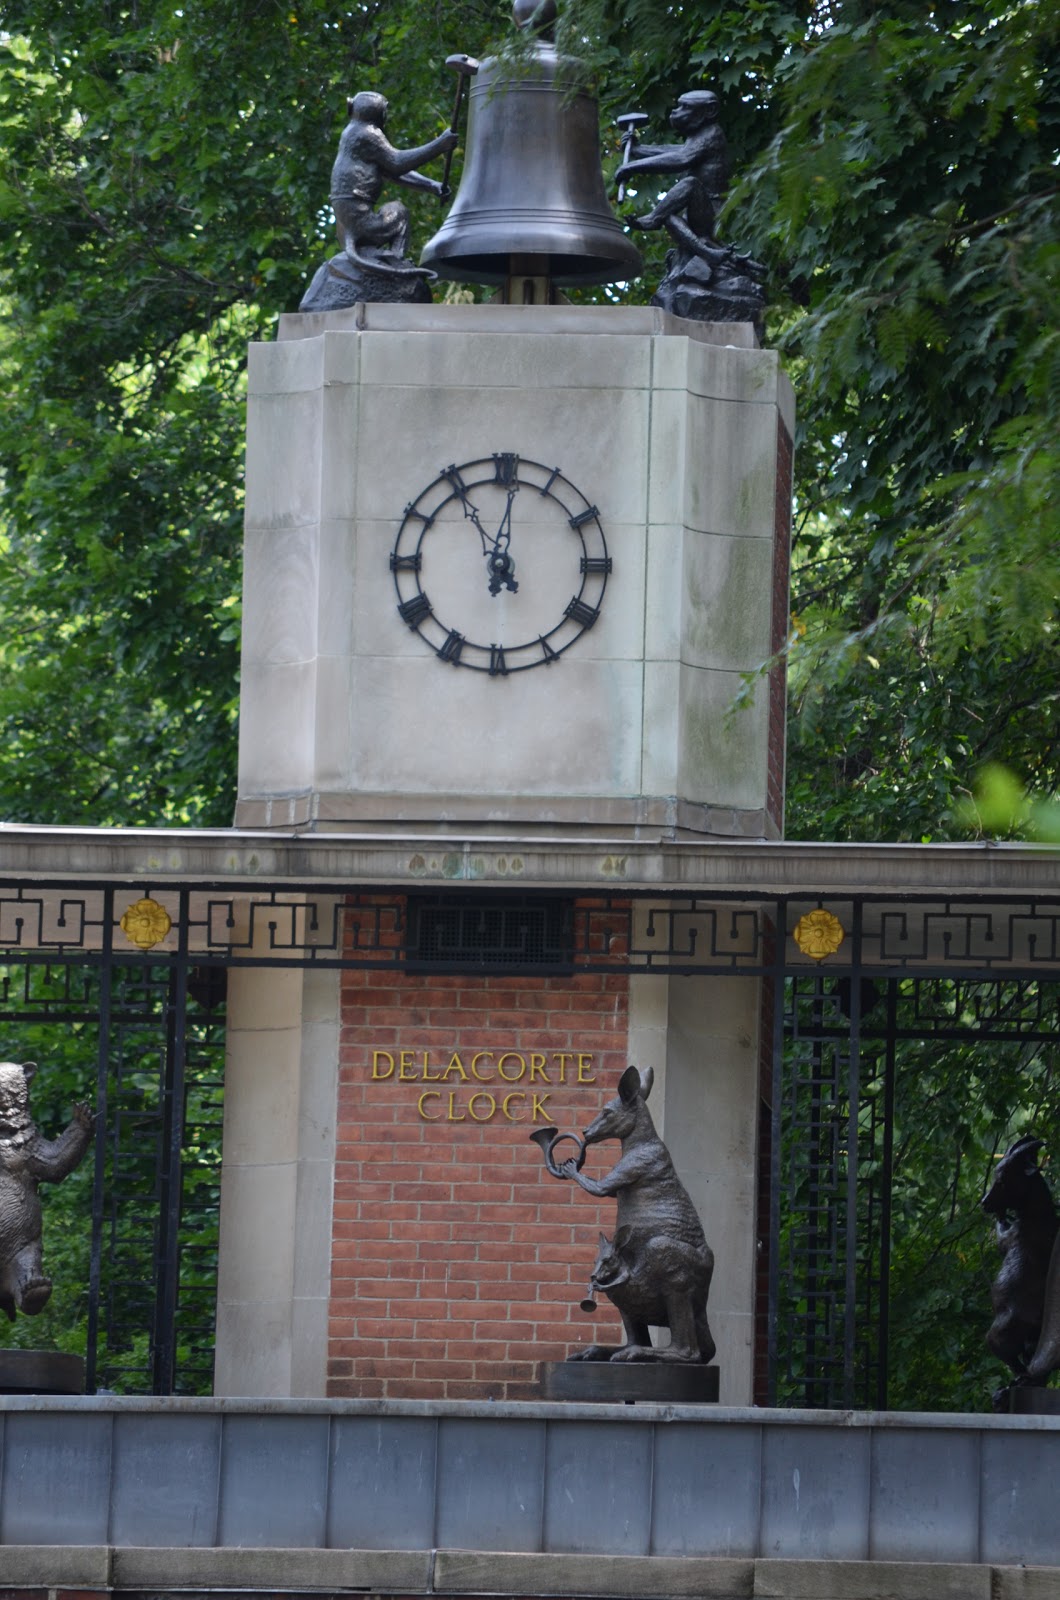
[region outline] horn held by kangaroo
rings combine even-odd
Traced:
[[[620,1346],[592,1345],[571,1354],[570,1360],[655,1361],[707,1364],[716,1352],[706,1310],[714,1260],[697,1212],[654,1125],[647,1103],[653,1083],[653,1071],[630,1066],[621,1077],[617,1096],[606,1104],[581,1137],[557,1134],[546,1140],[541,1129],[534,1137],[542,1149],[548,1171],[557,1178],[576,1181],[590,1195],[617,1199],[616,1225],[613,1241],[602,1235],[590,1286],[608,1295],[622,1319],[626,1342]],[[580,1169],[587,1147],[612,1138],[621,1142],[621,1157],[600,1180],[589,1177]],[[551,1152],[557,1139],[574,1137],[580,1147],[579,1156],[554,1163]],[[652,1347],[649,1327],[668,1327],[671,1335],[668,1347]]]

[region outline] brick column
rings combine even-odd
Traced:
[[[540,1152],[528,1139],[535,1125],[582,1130],[612,1093],[627,1062],[627,985],[625,975],[538,977],[411,975],[356,970],[343,973],[328,1374],[329,1396],[517,1399],[532,1394],[536,1362],[564,1358],[577,1342],[622,1342],[621,1323],[606,1301],[592,1319],[579,1311],[601,1231],[612,1232],[615,1206],[547,1175]],[[606,1171],[617,1155],[614,1145],[591,1153],[588,1170]]]

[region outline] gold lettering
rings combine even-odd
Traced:
[[[428,1116],[425,1107],[425,1103],[429,1100],[441,1100],[441,1095],[436,1091],[426,1091],[418,1098],[418,1108],[419,1114],[422,1120],[432,1121],[440,1120],[440,1116]]]
[[[516,1101],[525,1104],[526,1094],[518,1091],[510,1093],[504,1097],[502,1104],[502,1113],[506,1120],[512,1122],[516,1122],[522,1120],[514,1114],[510,1108],[511,1104]]]
[[[532,1053],[529,1058],[529,1079],[531,1083],[539,1079],[545,1083],[549,1082],[545,1066],[547,1057],[543,1054]]]
[[[524,1057],[516,1052],[507,1052],[500,1057],[497,1066],[498,1074],[507,1082],[520,1081],[526,1074],[526,1063]],[[504,1072],[504,1063],[509,1060],[518,1061],[519,1069],[513,1076]]]
[[[532,1097],[532,1114],[531,1119],[535,1124],[539,1119],[552,1124],[553,1120],[546,1109],[546,1102],[550,1098],[549,1094],[539,1095],[535,1092]]]
[[[553,1052],[553,1059],[559,1063],[560,1083],[564,1084],[566,1080],[565,1075],[568,1063],[573,1060],[573,1055],[569,1052]]]
[[[413,1051],[409,1050],[402,1050],[399,1055],[399,1065],[398,1076],[400,1081],[416,1081],[417,1074],[414,1068]]]
[[[429,1070],[429,1051],[425,1050],[422,1053],[422,1072],[421,1074],[423,1081],[429,1081],[434,1082],[443,1081],[444,1077],[444,1073],[431,1073]]]
[[[449,1092],[449,1105],[446,1120],[449,1122],[462,1122],[467,1119],[462,1115],[457,1115],[455,1109],[455,1105],[457,1098],[456,1092]]]
[[[468,1074],[462,1063],[459,1053],[454,1053],[452,1056],[448,1065],[442,1074],[444,1080],[456,1072],[462,1080],[466,1081]]]
[[[480,1090],[471,1096],[467,1108],[468,1112],[472,1120],[480,1123],[490,1120],[495,1114],[497,1107],[496,1101],[492,1094]],[[488,1108],[483,1116],[476,1115],[475,1106],[478,1101],[487,1102]]]
[[[377,1080],[383,1080],[391,1077],[395,1069],[395,1063],[393,1055],[389,1052],[376,1049],[373,1053],[372,1068],[372,1079]],[[382,1070],[384,1060],[389,1064],[386,1070]]]
[[[583,1054],[579,1053],[577,1059],[577,1082],[593,1084],[596,1080],[590,1071],[594,1056],[590,1053]]]
[[[493,1057],[493,1051],[482,1051],[477,1053],[472,1059],[470,1063],[470,1068],[471,1074],[477,1081],[484,1082],[492,1081],[491,1076],[483,1076],[477,1069],[477,1063],[480,1061],[492,1061]]]

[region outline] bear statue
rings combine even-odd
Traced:
[[[13,1322],[19,1309],[28,1316],[40,1313],[51,1295],[52,1285],[42,1268],[42,1214],[37,1185],[42,1181],[59,1182],[78,1166],[92,1142],[96,1114],[83,1102],[73,1107],[73,1121],[55,1141],[46,1140],[38,1131],[29,1108],[29,1085],[37,1070],[36,1063],[0,1063],[0,1307]]]

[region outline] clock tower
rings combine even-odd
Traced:
[[[773,352],[757,348],[751,324],[690,323],[655,308],[489,305],[383,306],[283,318],[278,342],[251,347],[245,601],[238,822],[243,826],[434,832],[452,827],[568,833],[775,838],[782,828],[776,694],[760,668],[786,634],[784,525],[792,420],[791,393]]]
[[[307,874],[316,848],[348,864],[348,888],[337,904],[343,960],[297,975],[234,970],[230,985],[216,1392],[460,1399],[529,1397],[539,1361],[561,1359],[588,1336],[577,1309],[602,1231],[614,1231],[614,1204],[548,1178],[528,1134],[587,1127],[631,1061],[654,1070],[652,1111],[717,1259],[709,1306],[725,1404],[752,1399],[763,1068],[769,1045],[759,976],[678,976],[672,962],[684,944],[724,948],[740,938],[739,909],[698,900],[697,925],[677,928],[652,884],[681,883],[688,845],[768,840],[782,834],[784,694],[771,660],[787,638],[787,550],[793,411],[790,387],[750,320],[692,319],[660,306],[557,304],[548,279],[575,276],[581,248],[591,282],[629,273],[630,245],[603,199],[594,117],[556,78],[556,52],[538,45],[534,73],[497,87],[485,62],[474,85],[462,192],[428,254],[445,274],[497,281],[501,297],[487,304],[365,303],[283,316],[276,341],[250,347],[238,825],[305,835]],[[538,136],[549,106],[563,140],[591,124],[594,217],[579,246],[575,203],[544,192],[575,160],[544,163],[538,205],[496,215],[512,184],[492,180],[487,156],[527,146],[501,136],[529,91]],[[631,939],[650,951],[658,921],[670,929],[662,960],[625,964]]]

